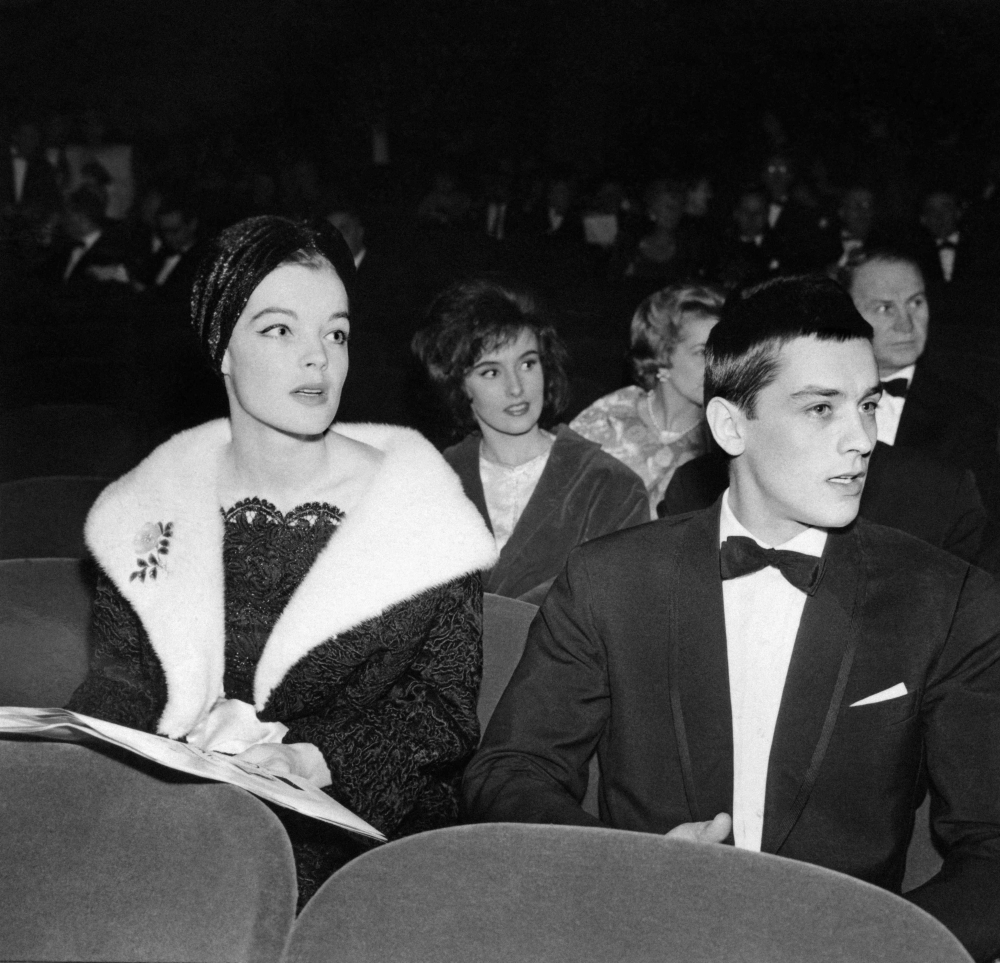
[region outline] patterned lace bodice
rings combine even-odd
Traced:
[[[284,513],[265,500],[249,497],[223,511],[224,523],[223,555],[225,578],[225,622],[226,630],[224,687],[227,697],[253,703],[253,679],[256,666],[264,646],[287,603],[344,517],[344,513],[334,506],[318,502],[304,504]]]

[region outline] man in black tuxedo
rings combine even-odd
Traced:
[[[149,261],[144,275],[137,286],[151,297],[161,301],[183,305],[186,312],[195,276],[205,248],[200,236],[200,213],[195,199],[186,192],[164,194],[156,216],[157,234],[162,241],[160,248]]]
[[[779,153],[768,157],[761,169],[761,181],[766,192],[768,203],[767,219],[769,236],[779,254],[779,258],[785,270],[810,270],[820,266],[818,247],[820,238],[818,213],[805,204],[795,196],[795,169],[792,159],[787,155]]]
[[[923,229],[918,242],[918,257],[922,273],[929,285],[973,279],[996,273],[997,266],[995,256],[991,259],[982,242],[973,233],[964,229],[961,224],[963,211],[957,194],[948,190],[935,190],[926,195],[922,204],[920,222]]]
[[[89,187],[83,186],[74,191],[65,201],[62,218],[64,239],[56,245],[48,261],[42,268],[42,275],[51,282],[59,293],[75,297],[88,297],[97,294],[121,294],[128,293],[127,248],[120,229],[108,226],[103,215],[105,199]]]
[[[997,574],[1000,551],[997,528],[983,505],[971,471],[948,465],[919,451],[877,442],[871,455],[858,515],[875,523],[897,528]],[[728,457],[720,451],[712,451],[682,465],[676,470],[657,509],[660,518],[709,508],[728,486]]]
[[[712,278],[728,288],[757,283],[780,272],[782,267],[781,252],[768,228],[768,197],[762,189],[751,187],[741,192],[733,209],[733,224],[721,239],[714,261],[714,265],[709,272]]]
[[[987,574],[917,539],[856,517],[875,434],[875,410],[880,392],[870,328],[835,281],[785,276],[731,297],[706,346],[706,416],[714,437],[730,458],[730,487],[713,508],[616,533],[576,548],[532,624],[525,651],[464,778],[466,811],[472,820],[597,824],[738,846],[819,864],[899,892],[915,810],[930,789],[932,820],[946,850],[943,870],[907,897],[949,926],[977,960],[991,960],[1000,948],[1000,767],[1000,589]],[[598,820],[582,810],[590,755],[596,750],[602,770]]]
[[[32,120],[24,119],[16,125],[8,146],[0,150],[0,249],[8,247],[26,267],[44,259],[46,245],[50,243],[53,229],[62,200],[55,173],[42,151],[39,128]]]
[[[0,166],[0,211],[5,217],[18,216],[40,221],[58,212],[61,200],[55,172],[42,151],[41,137],[38,125],[26,119],[17,124]]]
[[[923,275],[916,261],[907,254],[883,248],[869,250],[847,264],[840,277],[860,313],[873,326],[875,355],[884,389],[877,413],[878,439],[887,444],[913,448],[960,468],[971,468],[984,503],[995,518],[1000,516],[1000,460],[997,453],[998,412],[960,385],[938,377],[920,361],[926,346],[930,316]]]

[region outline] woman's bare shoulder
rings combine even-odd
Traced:
[[[363,495],[381,466],[385,456],[379,449],[360,441],[345,436],[334,431],[329,431],[326,438],[330,459],[331,473],[327,500],[346,511]]]

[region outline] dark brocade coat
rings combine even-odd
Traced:
[[[336,430],[383,451],[383,461],[367,491],[346,517],[332,506],[306,505],[284,515],[266,503],[251,499],[222,513],[215,494],[221,453],[230,436],[228,422],[219,420],[174,437],[101,495],[87,522],[87,541],[102,571],[94,612],[95,644],[90,673],[68,704],[72,710],[179,739],[192,732],[221,698],[236,698],[253,704],[260,720],[287,725],[286,743],[311,743],[321,751],[334,783],[325,791],[391,838],[455,822],[460,771],[479,740],[476,706],[481,670],[481,569],[490,568],[496,553],[488,532],[450,469],[429,443],[408,429],[369,425],[339,425]],[[300,888],[310,892],[352,849],[344,835],[313,821],[288,817],[300,873]]]
[[[484,590],[493,593],[539,604],[564,565],[569,552],[579,544],[599,536],[648,521],[648,499],[643,482],[632,470],[568,427],[560,425],[544,471],[511,536],[501,551],[498,562],[485,577]],[[487,525],[491,526],[479,469],[480,434],[474,433],[444,452],[444,457],[459,475],[468,498],[476,505]]]

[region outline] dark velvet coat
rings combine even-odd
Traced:
[[[946,851],[942,872],[907,897],[945,923],[978,959],[992,959],[1000,948],[1000,591],[989,575],[908,535],[861,520],[827,538],[825,573],[815,595],[807,599],[793,650],[771,748],[767,777],[762,851],[824,866],[899,892],[916,808],[930,789],[932,824]],[[733,739],[723,595],[719,569],[719,505],[614,534],[576,549],[533,622],[524,653],[464,780],[465,805],[473,820],[596,824],[661,834],[680,824],[731,811],[733,796]],[[599,821],[582,810],[589,758],[596,748],[601,770]],[[906,695],[860,706],[852,704],[904,682]]]
[[[595,537],[648,521],[648,500],[642,480],[633,471],[566,426],[560,426],[547,463],[534,492],[493,569],[485,577],[484,591],[539,604],[575,546]],[[444,452],[444,457],[460,476],[465,492],[492,530],[479,471],[480,435],[476,432]]]

